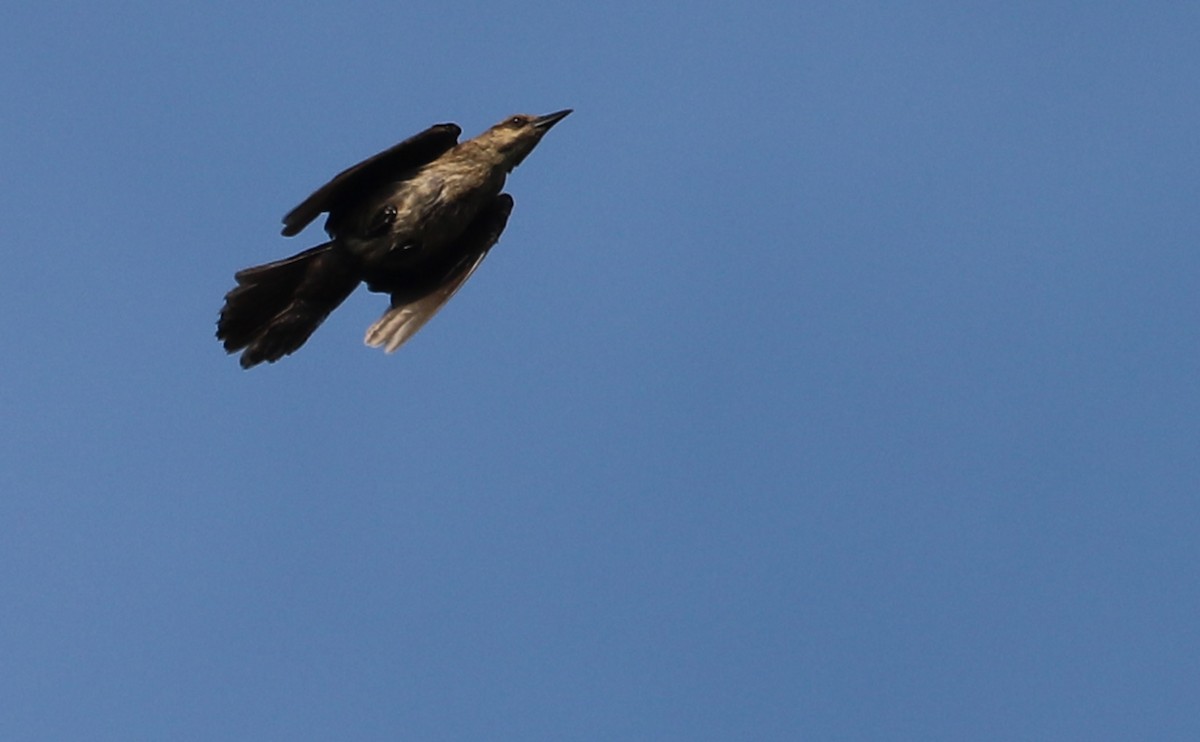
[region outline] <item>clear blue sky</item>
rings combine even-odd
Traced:
[[[1192,3],[772,3],[309,3],[302,9],[240,3],[17,3],[0,27],[0,164],[5,258],[0,286],[0,740],[931,740],[1200,739],[1200,91],[1200,10]],[[361,344],[385,298],[356,293],[294,357],[244,373],[211,336],[234,270],[315,245],[320,229],[282,239],[279,217],[336,171],[435,122],[456,121],[471,135],[511,113],[576,109],[508,181],[517,206],[503,239],[465,289],[402,351],[390,357]]]

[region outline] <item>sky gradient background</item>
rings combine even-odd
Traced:
[[[1200,739],[1200,342],[1197,289],[1200,278],[1200,9],[1189,3],[829,4],[710,2],[650,9],[643,3],[307,3],[16,3],[0,28],[0,161],[5,259],[0,294],[0,740]],[[464,290],[404,350],[390,357],[361,345],[385,298],[356,293],[294,357],[244,373],[211,336],[234,271],[320,242],[319,229],[281,239],[279,217],[337,171],[435,122],[458,121],[469,136],[512,113],[576,109],[508,181],[517,206],[503,239]]]

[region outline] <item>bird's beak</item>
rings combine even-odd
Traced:
[[[557,112],[541,116],[535,119],[533,123],[534,127],[544,132],[571,113],[573,109],[565,109]]]

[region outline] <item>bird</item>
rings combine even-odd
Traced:
[[[566,109],[544,115],[514,114],[471,139],[458,142],[462,130],[456,123],[437,124],[337,174],[284,216],[282,236],[295,236],[323,213],[328,241],[286,258],[238,271],[218,317],[216,336],[228,354],[242,352],[239,361],[243,369],[277,361],[299,349],[330,314],[363,282],[371,292],[390,294],[390,306],[367,330],[365,344],[394,352],[424,326],[473,274],[505,229],[514,201],[503,189],[510,172],[523,162],[553,126],[573,111]]]

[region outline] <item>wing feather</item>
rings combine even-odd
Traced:
[[[461,129],[452,122],[433,126],[341,172],[289,212],[283,219],[283,236],[296,235],[323,212],[332,212],[342,204],[353,203],[367,196],[373,190],[395,178],[406,171],[413,170],[434,160],[455,145]]]
[[[486,257],[487,250],[473,256],[473,260],[433,292],[417,300],[391,307],[369,328],[364,341],[369,347],[383,347],[387,353],[392,353],[415,334],[451,299],[470,277]]]

